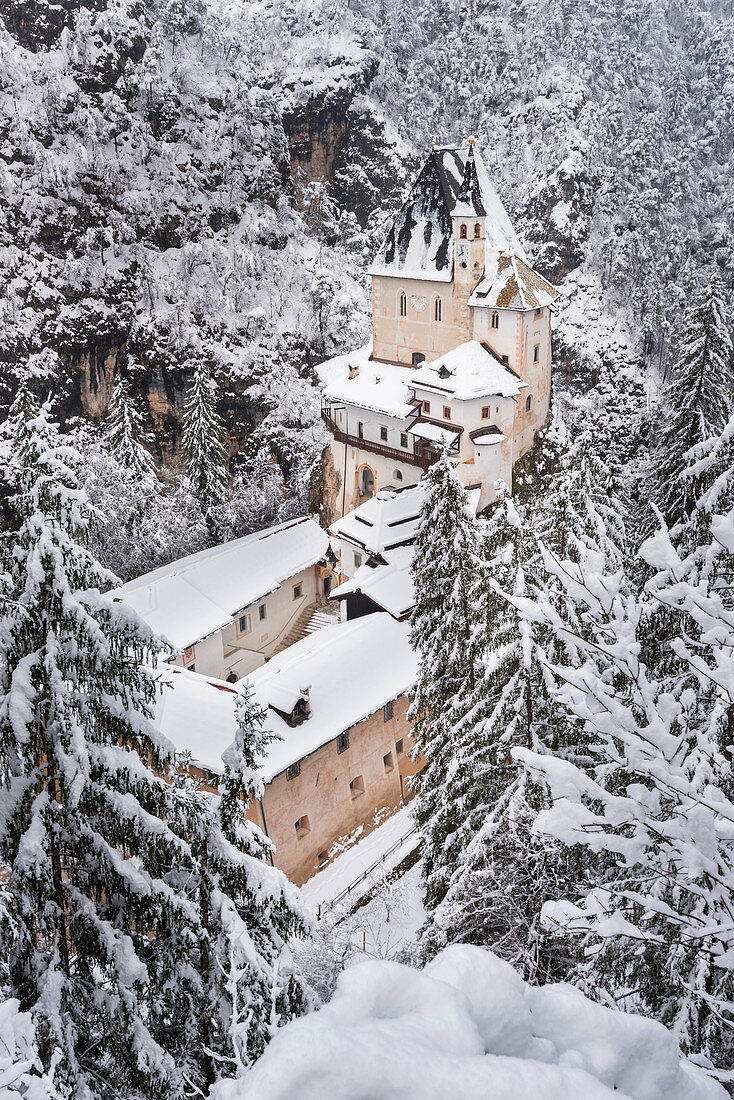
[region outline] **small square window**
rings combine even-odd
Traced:
[[[238,621],[238,631],[241,635],[249,632],[251,628],[250,623],[250,618],[249,614],[244,614],[239,616]]]
[[[301,772],[300,762],[296,762],[290,766],[286,769],[286,776],[287,782],[299,776]]]
[[[388,429],[384,426],[380,426],[380,437],[381,441],[386,442],[388,439]]]
[[[506,353],[501,356],[501,360],[503,364],[508,365],[509,363],[509,357]]]
[[[296,834],[299,839],[301,838],[310,832],[310,824],[308,815],[302,815],[295,823],[295,828]]]
[[[406,448],[409,446],[408,435],[407,433],[401,433],[400,438],[400,443],[401,447]]]
[[[392,754],[393,753],[389,752],[383,756],[383,766],[385,774],[387,774],[394,770],[394,763]]]
[[[535,317],[538,317],[542,315],[542,308],[539,308],[535,310]]]
[[[337,739],[337,753],[340,754],[349,749],[349,733],[346,731],[339,735]]]
[[[350,783],[350,794],[353,800],[365,793],[365,788],[364,779],[361,775],[354,778]]]
[[[293,599],[295,600],[299,599],[302,595],[302,584],[298,584],[293,587]]]
[[[396,750],[396,754],[399,758],[399,756],[403,755],[404,750],[403,743],[403,738],[397,740],[395,744]]]
[[[267,609],[265,604],[261,604],[258,609],[259,621],[265,621],[267,616]]]
[[[383,706],[383,714],[385,724],[393,718],[393,702],[392,700]]]
[[[353,554],[354,566],[357,568],[361,567],[362,563],[362,554],[355,552]]]
[[[491,411],[489,406],[483,406],[481,410],[481,419],[490,419],[490,411]]]
[[[533,362],[538,364],[540,357],[540,345],[536,344],[534,347],[533,356]]]
[[[430,414],[431,406],[429,401],[422,401],[422,407],[424,414]]]
[[[444,419],[451,420],[451,408],[448,406],[443,406],[443,415]]]

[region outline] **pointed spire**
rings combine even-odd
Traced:
[[[486,214],[476,166],[474,150],[475,139],[470,138],[468,152],[464,168],[462,183],[457,197],[456,206],[462,208],[462,213],[466,214],[469,207],[478,217]]]

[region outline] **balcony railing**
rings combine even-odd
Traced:
[[[322,408],[322,418],[335,440],[358,448],[362,450],[401,462],[419,467],[425,472],[439,459],[439,451],[431,451],[427,448],[415,449],[412,453],[408,450],[395,448],[354,435],[348,433],[342,430],[327,410]]]

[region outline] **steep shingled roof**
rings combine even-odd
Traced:
[[[488,253],[512,249],[523,258],[525,254],[475,145],[432,149],[406,201],[394,221],[370,269],[370,274],[450,282],[453,277],[454,248],[452,230],[452,215],[485,217],[485,246]]]

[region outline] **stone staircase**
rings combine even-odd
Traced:
[[[307,636],[326,626],[331,625],[339,621],[339,613],[337,608],[332,609],[326,605],[312,604],[303,609],[301,613],[294,621],[275,649],[273,655],[281,652]]]

